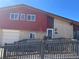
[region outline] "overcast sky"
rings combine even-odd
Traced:
[[[13,5],[20,4],[24,4],[32,6],[38,8],[42,10],[56,14],[64,17],[69,18],[74,20],[79,21],[79,0],[0,0],[0,8],[3,7],[12,6]]]

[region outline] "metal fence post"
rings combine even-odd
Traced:
[[[43,45],[44,41],[42,39],[41,42],[41,59],[44,59],[44,43]]]
[[[41,39],[41,59],[44,59],[44,52],[45,46],[45,42],[47,39],[46,35],[42,41]]]
[[[79,56],[79,46],[78,48],[79,42],[77,42],[77,56]]]
[[[6,59],[6,49],[4,47],[3,59]]]

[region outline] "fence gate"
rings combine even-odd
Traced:
[[[4,53],[3,58],[0,59],[79,59],[79,45],[78,41],[70,41],[66,40],[68,41],[64,40],[57,40],[53,39],[55,40],[41,40],[43,41],[39,40],[28,40],[20,41],[10,44],[5,44],[4,49]]]

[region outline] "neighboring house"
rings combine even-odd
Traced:
[[[45,37],[43,36],[48,36],[52,38],[69,38],[73,39],[73,38],[77,39],[79,36],[78,37],[79,33],[79,23],[75,21],[65,18],[64,17],[53,14],[37,9],[30,6],[24,5],[21,4],[21,5],[12,6],[4,8],[1,8],[0,11],[0,39],[2,40],[0,40],[2,44],[7,43],[12,43],[12,42],[24,39],[30,39],[28,38],[33,39],[42,39]]]

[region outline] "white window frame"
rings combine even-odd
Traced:
[[[15,20],[13,21],[17,20],[20,21],[18,20],[29,21],[35,22],[36,20],[36,14],[30,14],[18,13],[10,13],[9,18],[10,16],[10,20]],[[30,19],[27,17],[30,16]]]
[[[36,16],[37,15],[33,14],[32,13],[31,18],[34,16],[34,19],[31,19],[32,21],[36,21]]]
[[[28,17],[29,16],[32,14],[27,14],[26,17],[26,21],[32,21],[30,20],[32,19],[29,20]]]
[[[29,39],[36,39],[36,33],[34,32],[30,32],[29,35]],[[34,34],[35,38],[30,38],[30,34]]]
[[[10,13],[10,20],[19,20],[19,13]],[[14,16],[17,15],[17,18]],[[12,15],[14,15],[13,17],[12,19]]]
[[[54,38],[54,32],[53,28],[47,28],[47,32],[46,36],[48,36],[48,31],[51,30],[52,30],[52,38]]]
[[[27,19],[26,17],[27,20],[26,21],[31,21],[35,22],[36,20],[36,15],[34,14],[27,14]],[[30,20],[28,18],[29,15],[31,17]],[[34,19],[32,19],[32,16],[34,16]]]
[[[25,21],[26,19],[26,14],[22,13],[20,15],[20,20],[21,20]]]

